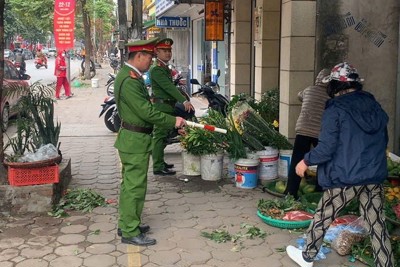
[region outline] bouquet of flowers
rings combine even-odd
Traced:
[[[293,147],[286,137],[281,134],[275,129],[273,125],[265,121],[247,102],[243,101],[238,101],[232,109],[231,112],[235,127],[242,136],[242,139],[251,150],[259,151],[265,149],[265,146],[269,146],[274,147],[278,149],[292,149]]]

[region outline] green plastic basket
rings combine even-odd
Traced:
[[[257,215],[267,224],[275,227],[284,229],[288,229],[305,228],[309,226],[312,220],[298,221],[292,221],[273,219],[272,217],[264,215],[258,210],[257,211]]]

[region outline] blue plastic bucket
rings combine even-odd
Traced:
[[[255,159],[239,159],[239,160],[235,162],[235,177],[236,187],[247,189],[251,189],[256,187],[258,182],[258,171],[259,161]]]

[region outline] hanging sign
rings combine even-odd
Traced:
[[[188,28],[190,24],[190,17],[171,17],[163,16],[165,17],[160,17],[156,19],[156,27],[163,28]]]
[[[171,0],[156,0],[156,4],[155,2],[156,8],[155,15],[158,16],[160,16],[169,10],[175,5],[175,1]]]
[[[58,50],[66,50],[74,48],[74,29],[75,23],[74,25],[75,11],[75,0],[55,0],[54,13],[54,31],[55,45]]]
[[[224,0],[205,0],[205,41],[224,41]]]

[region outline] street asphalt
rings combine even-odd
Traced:
[[[281,249],[290,244],[296,245],[296,240],[305,230],[291,231],[268,226],[256,216],[258,200],[274,197],[262,191],[260,187],[253,189],[237,188],[229,177],[218,181],[205,181],[199,176],[183,176],[182,170],[181,148],[178,143],[166,147],[166,162],[175,164],[176,175],[165,177],[153,175],[151,166],[149,169],[148,190],[142,221],[152,227],[148,235],[158,240],[156,246],[140,247],[122,244],[117,234],[118,200],[121,167],[117,151],[113,147],[116,135],[105,128],[103,117],[99,118],[100,106],[106,94],[107,73],[113,70],[103,63],[103,68],[97,70],[99,88],[91,88],[91,81],[82,81],[84,86],[71,89],[75,95],[71,98],[58,101],[56,105],[56,116],[62,126],[60,141],[63,156],[71,158],[73,178],[69,188],[90,188],[104,196],[111,204],[106,207],[95,208],[92,213],[70,212],[70,218],[54,218],[47,215],[22,215],[18,217],[6,217],[0,224],[0,267],[76,267],[80,266],[91,267],[122,266],[128,267],[139,266],[154,267],[158,266],[199,267],[211,266],[288,267],[296,266]],[[335,252],[328,254],[326,260],[316,262],[314,267],[365,266],[359,262],[350,262],[347,256],[340,256]],[[218,243],[201,235],[202,231],[210,233],[215,230],[224,230],[233,235],[243,233],[237,242]],[[246,229],[240,227],[244,224],[257,227],[267,233],[266,237],[250,239],[244,236]],[[206,102],[200,99],[191,99],[197,111],[205,110]],[[180,178],[187,178],[189,182],[183,182]]]

